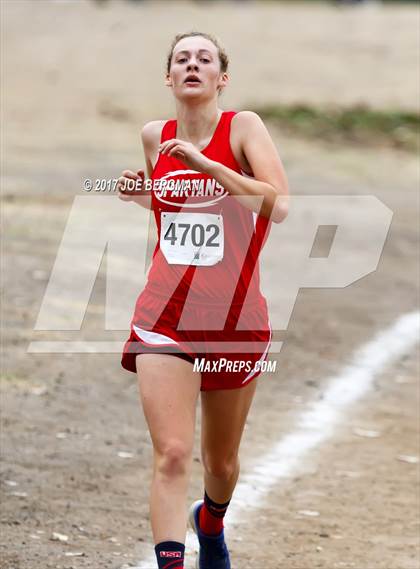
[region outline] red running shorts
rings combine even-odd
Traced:
[[[150,353],[171,354],[197,365],[196,371],[201,371],[201,390],[234,389],[243,387],[261,374],[260,366],[267,358],[272,336],[265,297],[261,296],[256,302],[237,309],[231,308],[227,317],[226,310],[215,306],[189,303],[185,305],[169,301],[145,290],[138,297],[130,328],[130,335],[124,346],[121,362],[122,367],[130,372],[137,373],[136,358],[139,354]]]

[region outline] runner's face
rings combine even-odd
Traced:
[[[175,97],[179,99],[208,99],[214,98],[217,94],[218,88],[224,86],[227,80],[227,74],[221,72],[218,51],[215,45],[210,41],[205,38],[198,36],[181,39],[176,45],[172,54],[171,67],[170,71],[166,79],[166,84],[172,87]],[[188,80],[189,76],[194,76],[194,80]]]

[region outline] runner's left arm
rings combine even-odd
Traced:
[[[246,177],[216,161],[210,161],[206,168],[206,173],[212,176],[245,206],[276,223],[282,222],[287,215],[290,196],[286,174],[276,148],[262,120],[255,112],[243,111],[238,114],[237,127],[243,153],[252,170],[254,178]]]

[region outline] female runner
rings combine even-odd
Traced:
[[[149,179],[145,181],[143,171],[124,171],[118,182],[119,198],[153,209],[158,231],[158,239],[145,287],[138,297],[131,325],[131,334],[124,347],[121,363],[125,369],[138,374],[140,399],[153,443],[154,463],[150,500],[150,514],[158,568],[183,569],[187,520],[186,501],[192,462],[197,398],[201,391],[202,411],[201,453],[204,470],[204,500],[195,501],[190,508],[189,521],[198,538],[200,547],[197,562],[198,569],[227,569],[231,567],[224,536],[223,521],[239,476],[239,445],[260,372],[258,365],[266,359],[271,339],[271,331],[266,301],[260,290],[258,256],[265,241],[272,221],[279,223],[286,217],[288,209],[288,187],[285,173],[273,142],[259,116],[252,112],[222,111],[218,105],[218,96],[228,82],[228,57],[216,39],[206,33],[192,32],[175,36],[167,61],[166,85],[172,89],[176,106],[176,120],[148,122],[141,133]],[[136,192],[129,192],[129,184],[136,185]]]

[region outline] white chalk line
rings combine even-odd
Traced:
[[[302,468],[302,459],[310,452],[333,436],[336,428],[343,420],[345,410],[364,396],[371,388],[374,378],[412,349],[419,340],[420,330],[420,312],[416,311],[401,316],[391,327],[377,334],[375,338],[364,345],[354,353],[350,364],[346,365],[340,373],[327,379],[327,385],[323,392],[323,399],[310,404],[308,409],[302,412],[298,418],[295,430],[281,439],[269,452],[258,458],[258,463],[250,472],[241,474],[240,481],[237,485],[226,518],[226,533],[228,537],[229,524],[238,524],[243,521],[245,512],[261,507],[262,500],[266,498],[274,488],[278,488],[282,478],[287,479]],[[153,544],[149,544],[152,554],[131,569],[155,569],[156,563]],[[186,538],[186,557],[193,552],[198,552],[196,537],[189,529]]]

